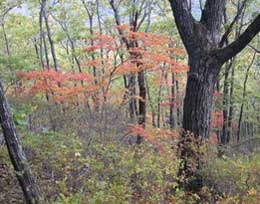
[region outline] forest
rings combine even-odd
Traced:
[[[0,204],[201,204],[260,204],[260,0],[0,0]]]

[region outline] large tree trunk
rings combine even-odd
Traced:
[[[23,191],[26,203],[29,204],[36,204],[40,203],[40,198],[41,196],[40,191],[36,183],[34,178],[31,173],[26,157],[24,153],[17,133],[15,127],[7,99],[6,99],[3,87],[0,80],[0,120],[5,140],[11,161],[14,167],[20,185]]]
[[[218,61],[209,55],[208,56],[204,56],[195,60],[190,60],[190,70],[188,74],[188,79],[186,89],[186,95],[184,100],[183,119],[183,129],[203,138],[208,138],[209,136],[211,120],[211,115],[213,102],[213,98],[214,88],[217,81],[221,65]]]
[[[179,176],[184,178],[181,184],[187,191],[196,191],[202,187],[202,180],[201,178],[194,169],[199,169],[202,164],[202,159],[200,153],[200,147],[202,140],[209,137],[211,121],[211,117],[213,102],[213,94],[218,77],[221,65],[215,58],[208,54],[200,54],[195,57],[190,59],[189,63],[190,65],[190,70],[188,74],[188,79],[186,89],[186,93],[184,101],[183,116],[183,133],[179,145],[179,151],[182,162],[178,172]]]

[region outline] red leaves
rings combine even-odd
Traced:
[[[17,74],[19,79],[24,81],[23,85],[26,87],[25,92],[27,91],[30,95],[43,94],[48,94],[49,98],[59,102],[65,101],[68,102],[80,100],[88,100],[89,96],[93,99],[93,103],[110,103],[114,101],[113,97],[121,100],[126,92],[125,90],[119,91],[118,86],[113,89],[113,83],[119,76],[124,75],[135,74],[143,70],[148,71],[155,76],[159,76],[157,85],[161,85],[163,88],[171,86],[171,79],[161,78],[162,69],[166,77],[167,73],[186,73],[188,68],[177,61],[173,55],[182,55],[184,51],[176,47],[169,48],[169,46],[175,44],[165,36],[156,34],[141,32],[133,32],[133,30],[129,25],[125,24],[120,26],[116,26],[115,29],[123,31],[120,36],[96,35],[89,42],[90,45],[84,49],[88,56],[87,60],[81,63],[82,70],[88,70],[92,74],[84,73],[63,73],[52,69],[44,71],[34,71],[26,73],[20,72]],[[183,75],[176,74],[176,80]],[[93,68],[95,68],[95,78],[93,75]],[[122,39],[126,40],[128,43],[122,42]],[[167,102],[161,106],[168,106]],[[99,53],[102,48],[102,55]]]
[[[90,75],[86,73],[65,73],[59,72],[52,69],[44,71],[34,71],[26,73],[19,72],[17,77],[25,82],[27,81],[26,86],[26,90],[23,91],[28,91],[28,95],[34,96],[40,93],[44,93],[47,94],[52,95],[53,100],[57,102],[71,101],[75,101],[78,95],[94,92],[99,88],[93,84],[94,78]]]
[[[85,52],[92,52],[101,49],[105,50],[107,59],[102,61],[98,58],[89,61],[84,64],[90,67],[94,66],[98,69],[101,67],[106,70],[115,68],[112,65],[119,53],[124,53],[124,57],[127,58],[122,64],[118,65],[116,71],[112,74],[123,75],[133,74],[145,69],[151,71],[155,71],[161,68],[163,65],[167,71],[177,73],[185,73],[188,71],[188,67],[183,65],[179,63],[174,59],[174,55],[181,56],[186,52],[182,49],[171,46],[175,44],[166,36],[160,34],[156,34],[144,32],[134,32],[128,24],[124,24],[122,25],[113,27],[116,29],[124,32],[119,32],[123,35],[116,36],[96,35],[91,39],[92,45],[84,49]],[[121,39],[125,39],[123,43],[121,43]],[[128,45],[124,42],[127,41]]]
[[[163,128],[158,128],[156,129],[152,127],[151,128],[147,127],[144,129],[145,128],[141,125],[131,125],[129,135],[132,135],[136,136],[138,135],[142,137],[147,141],[156,146],[159,152],[163,153],[164,151],[164,149],[162,143],[164,139],[168,139],[166,140],[169,141],[169,139],[175,139],[179,137],[179,135],[178,131],[174,131],[169,129]]]
[[[64,78],[66,79],[67,78],[68,80],[77,81],[86,81],[90,82],[93,81],[93,77],[91,75],[84,73],[68,73],[70,74],[66,74]]]

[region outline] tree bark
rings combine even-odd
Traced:
[[[184,101],[183,125],[183,129],[203,138],[208,138],[209,136],[211,120],[211,111],[213,103],[213,96],[215,85],[217,81],[221,65],[214,57],[210,56],[202,56],[198,58],[190,61],[190,70],[188,74],[188,77],[186,89],[186,95]]]
[[[16,172],[17,177],[24,194],[25,200],[27,204],[36,204],[40,203],[41,199],[41,194],[39,188],[36,183],[34,178],[31,173],[29,165],[21,145],[13,120],[7,99],[6,99],[3,87],[0,80],[0,120],[5,140],[11,161]]]

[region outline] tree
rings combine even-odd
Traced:
[[[244,32],[235,41],[223,48],[222,47],[221,29],[222,21],[226,4],[226,0],[206,0],[200,21],[194,19],[189,8],[188,0],[170,0],[170,2],[174,17],[180,35],[188,54],[190,70],[189,69],[186,89],[186,93],[184,101],[183,116],[183,121],[182,126],[185,133],[183,133],[183,139],[190,131],[197,139],[200,135],[203,138],[209,138],[213,100],[213,95],[216,82],[217,82],[222,65],[230,59],[235,56],[248,45],[251,40],[257,35],[260,30],[260,14],[257,16]],[[181,175],[182,174],[186,177],[194,176],[194,172],[188,166],[187,161],[187,157],[192,156],[186,151],[190,151],[186,148],[182,148],[181,152],[181,156],[184,160],[183,168],[179,170]],[[195,182],[188,182],[185,187],[193,189]]]
[[[13,120],[10,110],[8,102],[5,96],[4,89],[0,80],[0,120],[6,145],[9,153],[10,158],[16,172],[17,177],[24,194],[25,199],[27,204],[36,204],[40,203],[40,199],[41,195],[39,188],[36,183],[34,178],[31,173],[29,165],[21,145]]]
[[[42,33],[42,18],[44,19],[47,33],[47,35],[49,42],[51,50],[51,52],[53,60],[54,67],[56,71],[58,70],[58,66],[56,54],[54,46],[54,42],[53,41],[51,32],[49,23],[48,18],[48,14],[46,12],[46,3],[47,1],[45,0],[43,0],[39,3],[41,4],[40,15],[40,28]]]

